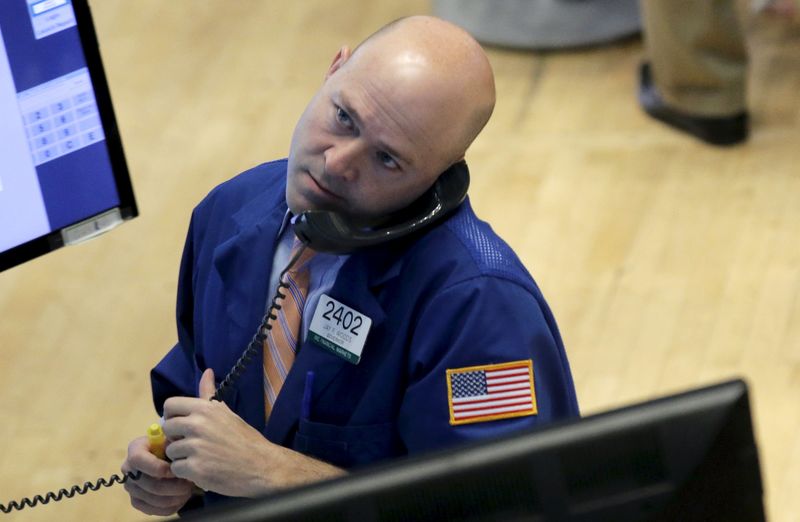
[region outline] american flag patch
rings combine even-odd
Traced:
[[[507,363],[446,370],[451,425],[472,423],[537,414],[537,409],[531,359]]]

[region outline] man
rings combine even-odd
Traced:
[[[350,468],[493,436],[578,414],[571,376],[556,325],[537,287],[507,245],[474,216],[467,201],[445,220],[413,236],[343,256],[316,254],[302,269],[309,279],[307,295],[293,285],[287,293],[303,313],[295,351],[276,384],[272,371],[282,361],[270,337],[262,364],[249,364],[226,402],[210,401],[217,380],[229,371],[252,335],[277,284],[278,273],[288,262],[293,233],[288,217],[313,208],[341,212],[365,225],[379,225],[427,191],[442,171],[463,158],[466,149],[488,120],[494,106],[494,84],[490,65],[480,46],[463,30],[433,17],[410,17],[384,27],[352,52],[345,46],[336,55],[321,86],[296,125],[288,160],[261,165],[216,188],[194,211],[182,264],[178,298],[179,342],[152,372],[155,405],[164,416],[170,463],[151,456],[144,437],[131,442],[123,471],[142,471],[141,479],[125,483],[134,507],[151,514],[172,514],[187,502],[195,486],[207,491],[206,501],[220,495],[247,497],[340,475]],[[326,350],[310,333],[332,298],[363,318],[368,334],[357,364]],[[498,387],[500,391],[470,392],[473,379]],[[487,407],[480,400],[487,393],[496,393]],[[275,319],[281,331],[289,331],[283,319]]]

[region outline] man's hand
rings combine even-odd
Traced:
[[[249,497],[257,496],[279,489],[317,481],[343,474],[343,470],[272,443],[232,411],[222,402],[209,400],[215,392],[213,370],[207,369],[200,380],[200,398],[174,397],[164,402],[164,432],[171,442],[167,448],[166,454],[172,460],[171,469],[175,476],[189,480],[203,489],[230,496]]]
[[[122,466],[123,473],[141,471],[143,475],[137,480],[127,480],[124,486],[130,497],[132,506],[146,514],[164,516],[174,514],[188,501],[192,494],[193,486],[191,482],[175,477],[166,461],[159,459],[150,453],[148,439],[144,436],[133,440],[129,445],[127,457]]]

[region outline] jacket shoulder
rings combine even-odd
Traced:
[[[476,216],[467,200],[461,207],[440,226],[433,230],[428,238],[436,247],[437,255],[441,256],[441,261],[456,268],[463,278],[483,276],[496,277],[509,280],[530,289],[535,286],[533,279],[510,246],[494,232],[490,225]]]
[[[220,184],[213,189],[209,193],[197,206],[195,211],[200,213],[212,211],[218,211],[229,212],[240,208],[256,198],[263,197],[265,193],[272,193],[281,200],[284,196],[287,166],[287,159],[282,159],[269,162],[253,167]]]

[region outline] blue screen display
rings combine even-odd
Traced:
[[[0,5],[0,253],[120,205],[120,201],[93,85],[80,37],[71,0],[1,0]]]

